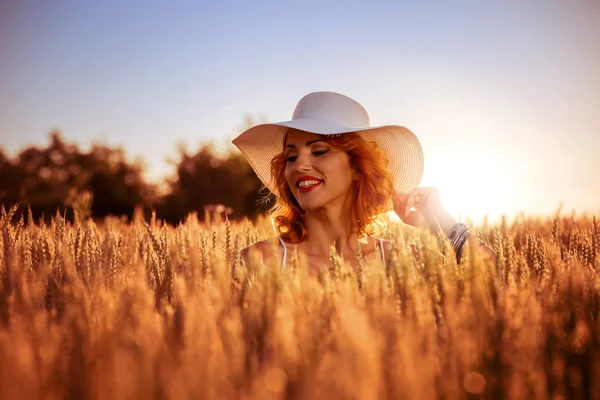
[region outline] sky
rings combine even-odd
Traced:
[[[420,139],[426,160],[421,186],[438,188],[443,206],[456,217],[511,216],[521,212],[539,215],[554,213],[562,202],[563,211],[600,213],[600,5],[597,0],[463,1],[386,1],[304,1],[300,2],[268,1],[169,2],[165,1],[32,1],[0,0],[0,147],[11,156],[29,145],[48,145],[50,130],[58,129],[64,138],[85,148],[95,141],[124,148],[129,158],[143,157],[148,180],[157,182],[174,172],[167,158],[177,158],[177,144],[186,143],[193,152],[202,142],[217,141],[226,149],[235,149],[229,142],[242,130],[246,114],[272,121],[289,120],[298,100],[308,92],[324,90],[340,92],[357,100],[368,110],[373,125],[395,124],[410,128]]]

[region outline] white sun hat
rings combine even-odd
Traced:
[[[414,133],[405,127],[394,125],[370,126],[370,118],[366,110],[361,104],[349,97],[338,93],[324,91],[309,93],[299,101],[290,121],[261,124],[248,129],[231,141],[244,155],[260,180],[271,192],[275,192],[275,184],[270,172],[271,161],[275,156],[283,151],[283,140],[288,128],[324,135],[336,135],[354,132],[369,142],[376,141],[377,147],[389,160],[388,168],[393,178],[395,190],[401,193],[409,193],[419,185],[423,174],[424,164],[423,152],[420,142]],[[393,209],[391,198],[386,205],[386,211]]]

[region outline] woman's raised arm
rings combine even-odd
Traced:
[[[435,235],[441,227],[446,237],[452,234],[451,230],[457,225],[457,221],[447,212],[445,211],[440,202],[438,190],[433,187],[424,187],[414,189],[411,193],[407,194],[396,193],[393,198],[394,206],[394,210],[404,223],[417,227],[424,227],[429,229],[431,233]],[[476,240],[484,252],[495,262],[497,257],[496,252],[488,246],[485,242],[468,231],[464,232],[464,226],[462,230],[458,230],[460,235],[459,240],[453,240],[453,243],[457,243],[458,254],[463,247],[459,244],[467,240]],[[413,212],[411,208],[415,209]]]

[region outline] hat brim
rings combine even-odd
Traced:
[[[244,155],[258,177],[271,192],[275,192],[275,187],[271,174],[271,160],[283,150],[283,139],[286,131],[291,128],[312,133],[324,135],[331,135],[355,132],[368,141],[375,141],[378,149],[386,156],[389,162],[389,170],[394,180],[394,189],[401,193],[409,193],[421,183],[424,167],[424,160],[422,148],[420,142],[414,133],[403,126],[389,125],[363,128],[347,127],[320,120],[304,118],[281,122],[261,124],[248,129],[236,137],[232,142]],[[384,207],[388,211],[394,208],[391,197]]]

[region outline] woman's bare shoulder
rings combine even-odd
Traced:
[[[418,248],[416,243],[406,240],[404,240],[404,243],[409,246],[412,251],[413,255],[416,256],[418,252]],[[383,244],[386,250],[391,250],[393,246],[393,242],[391,240],[383,239],[382,238]],[[437,250],[429,247],[425,247],[428,249],[439,255],[441,259],[446,259],[444,258],[446,257]]]
[[[386,249],[391,248],[393,244],[393,241],[388,239],[376,239],[381,241]],[[406,240],[404,240],[404,243],[414,248],[416,245],[413,243]]]
[[[278,239],[274,237],[267,239],[256,242],[240,250],[241,257],[245,257],[252,253],[256,252],[260,252],[263,256],[268,256],[270,251],[273,245],[277,245],[281,246]]]
[[[406,240],[404,240],[404,244],[410,248],[412,253],[413,257],[415,257],[418,251],[416,244]],[[381,239],[382,242],[384,247],[384,251],[391,251],[393,247],[393,241],[388,239]]]

